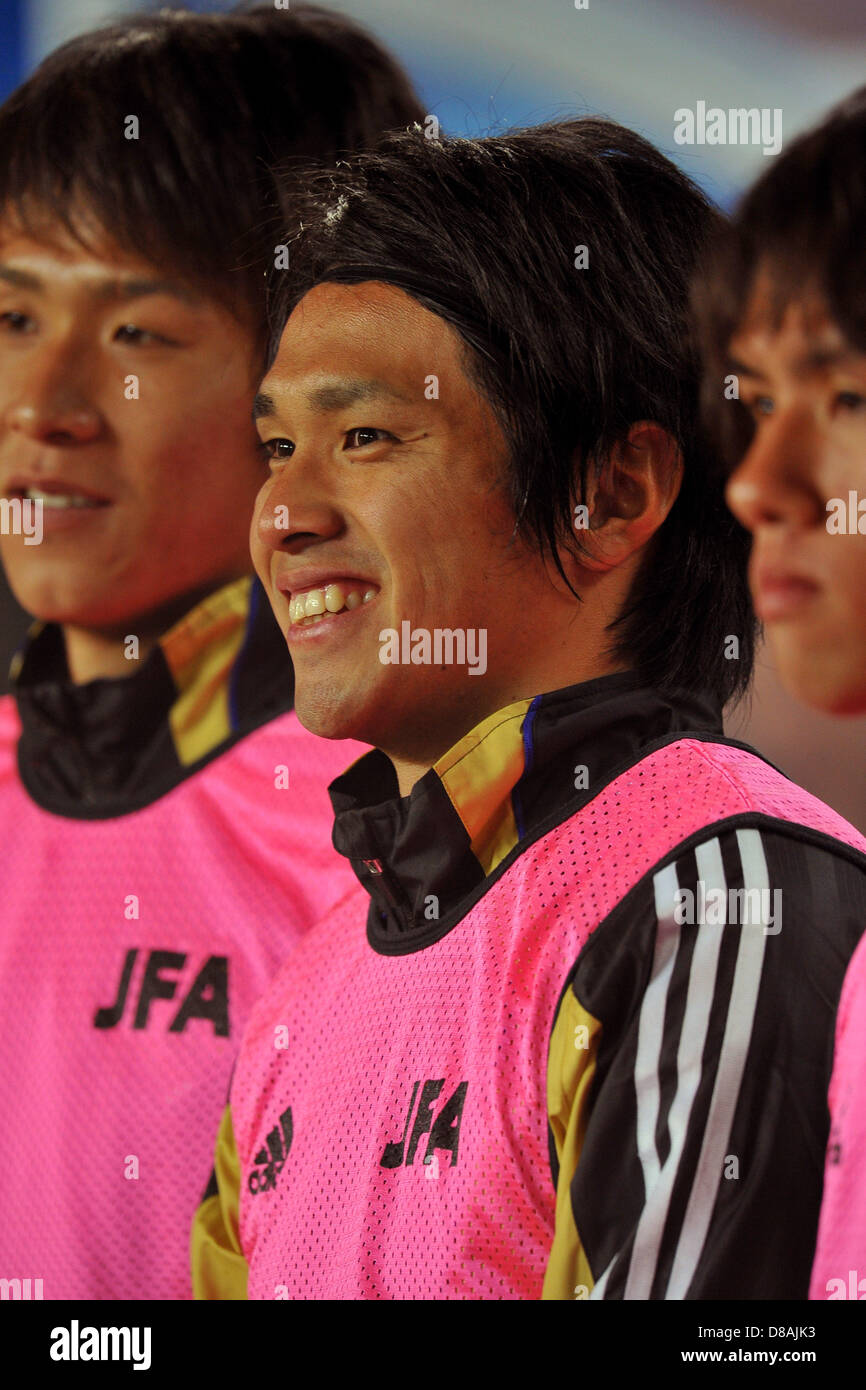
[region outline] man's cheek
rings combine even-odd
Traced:
[[[860,567],[851,566],[849,583],[850,605],[850,618],[852,630],[852,635],[858,638],[865,659],[866,657],[866,564],[861,561]],[[862,541],[863,550],[866,551],[866,539]]]
[[[288,507],[280,504],[273,496],[272,482],[270,480],[259,492],[254,503],[249,533],[249,549],[255,570],[270,594],[270,555],[278,543],[280,530],[285,534],[289,527]]]

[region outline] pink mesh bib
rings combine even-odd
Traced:
[[[839,1005],[833,1073],[829,1097],[832,1122],[825,1172],[825,1182],[815,1262],[810,1290],[811,1300],[866,1300],[866,1086],[863,1079],[866,1060],[866,934],[851,960]]]
[[[332,815],[326,785],[365,750],[361,745],[315,739],[290,712],[257,729],[149,807],[115,820],[62,819],[35,806],[21,786],[14,758],[19,719],[10,698],[0,701],[0,834],[4,859],[0,920],[0,1016],[3,1020],[0,1095],[1,1278],[41,1280],[44,1298],[189,1298],[188,1237],[190,1219],[211,1173],[212,1147],[243,1025],[254,1001],[305,930],[346,890],[352,871],[330,846]]]
[[[749,752],[685,738],[653,753],[618,777],[583,809],[527,848],[445,937],[412,955],[381,955],[369,948],[364,927],[369,899],[360,886],[305,938],[251,1017],[232,1087],[232,1108],[241,1175],[240,1236],[250,1271],[250,1298],[530,1299],[539,1297],[554,1231],[554,1197],[548,1152],[546,1074],[551,1026],[567,974],[593,931],[640,878],[692,833],[745,810],[810,826],[864,849],[866,842],[834,813]]]

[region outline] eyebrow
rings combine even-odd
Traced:
[[[727,365],[732,371],[738,375],[746,376],[764,380],[764,374],[759,370],[750,366],[730,353],[727,359]]]
[[[30,273],[19,270],[4,264],[0,264],[0,279],[16,287],[34,290],[38,290],[43,288],[42,282],[35,276]]]
[[[312,388],[305,393],[306,404],[311,410],[321,413],[333,412],[344,409],[359,402],[377,399],[390,399],[406,404],[412,402],[409,397],[397,391],[385,382],[373,379],[347,379]],[[253,405],[253,420],[277,415],[277,407],[274,398],[266,393],[257,393]]]
[[[113,301],[129,301],[152,295],[166,294],[192,305],[199,305],[202,301],[190,288],[180,281],[168,279],[128,279],[108,278],[95,285],[91,292],[93,297]],[[0,264],[0,279],[18,288],[39,292],[45,289],[44,281],[32,273],[4,264]]]
[[[803,375],[811,371],[855,362],[865,355],[855,351],[843,344],[842,346],[826,347],[816,346],[797,359],[794,365],[795,375]],[[756,367],[750,366],[733,355],[728,355],[728,363],[733,372],[756,379],[767,380],[766,374]]]
[[[262,418],[271,417],[276,414],[276,405],[272,397],[265,393],[257,393],[253,401],[252,416],[254,421]]]

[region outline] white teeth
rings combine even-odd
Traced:
[[[70,495],[55,493],[46,493],[34,488],[27,488],[24,493],[28,499],[34,501],[40,501],[46,509],[93,508],[101,505],[96,501],[78,494]]]
[[[346,596],[341,586],[335,583],[328,586],[325,591],[324,596],[324,602],[326,610],[331,613],[337,613],[346,605]]]
[[[364,594],[356,587],[349,588],[350,580],[343,583],[330,583],[323,589],[314,589],[290,598],[289,609],[290,621],[292,625],[302,624],[308,626],[319,621],[325,616],[341,612],[345,609],[352,611],[373,598],[377,591],[369,588]]]

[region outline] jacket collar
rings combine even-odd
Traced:
[[[639,760],[653,746],[688,734],[723,738],[721,711],[712,697],[683,692],[665,693],[643,686],[635,674],[625,671],[519,701],[489,716],[450,749],[415,785],[409,795],[401,798],[393,763],[378,749],[366,754],[328,787],[335,813],[334,846],[348,859],[371,899],[367,933],[373,947],[387,954],[417,949],[444,935],[480,895],[490,875],[542,833],[571,816],[619,772]]]
[[[138,809],[161,795],[250,730],[293,706],[293,673],[286,646],[257,580],[247,576],[220,588],[191,609],[141,662],[130,661],[131,675],[75,685],[70,679],[62,633],[57,624],[34,624],[9,673],[22,727],[18,750],[19,771],[31,797],[47,810],[78,818],[105,818]]]

